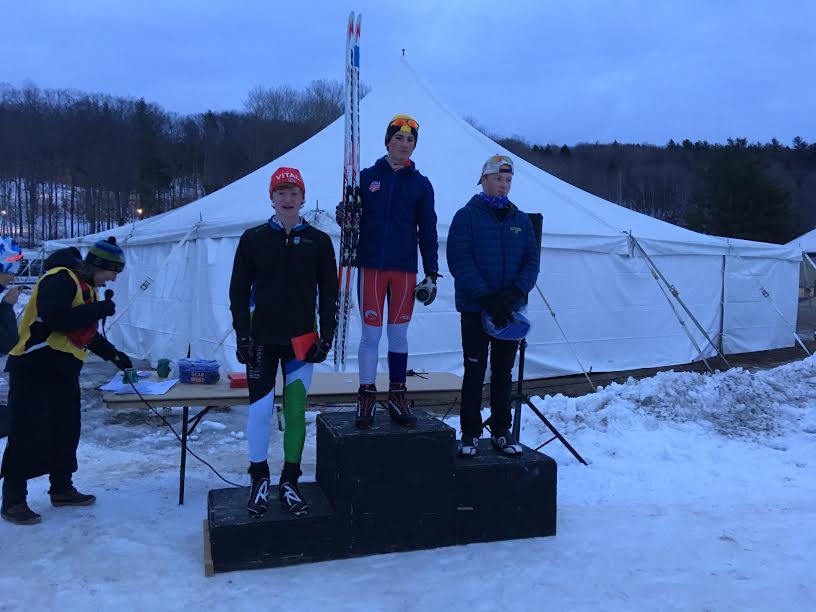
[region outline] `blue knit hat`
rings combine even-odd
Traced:
[[[125,257],[122,249],[116,243],[115,237],[110,237],[104,240],[99,240],[91,246],[85,258],[85,262],[98,268],[119,273],[124,269],[125,263]]]

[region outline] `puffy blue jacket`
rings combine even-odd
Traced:
[[[358,260],[361,267],[385,270],[417,272],[417,244],[422,255],[425,274],[438,271],[438,244],[433,190],[430,181],[416,170],[414,162],[395,172],[383,156],[373,166],[362,171],[360,181],[362,212],[358,251]]]
[[[489,294],[510,286],[516,286],[525,296],[516,306],[517,308],[526,303],[526,295],[533,289],[538,276],[540,255],[531,221],[527,215],[512,204],[502,222],[493,208],[478,196],[474,196],[468,203],[455,214],[449,230],[447,245],[447,258],[450,271],[455,280],[455,297],[456,307],[459,312],[481,312],[480,299]]]

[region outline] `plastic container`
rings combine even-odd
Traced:
[[[218,382],[220,378],[218,361],[212,360],[182,358],[177,361],[180,382],[190,384],[214,384]]]

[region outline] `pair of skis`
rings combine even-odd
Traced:
[[[357,252],[362,208],[359,185],[360,181],[360,131],[359,118],[360,84],[359,77],[360,55],[359,45],[361,16],[351,12],[348,23],[345,58],[346,69],[345,80],[345,133],[343,187],[343,200],[344,216],[341,228],[340,251],[338,274],[339,293],[337,307],[337,331],[334,343],[334,370],[345,370],[345,360],[349,318],[351,311],[352,289],[354,278],[354,272],[358,264]]]

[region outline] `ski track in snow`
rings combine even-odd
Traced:
[[[558,462],[558,534],[554,537],[473,545],[203,577],[203,525],[208,490],[226,485],[193,458],[188,458],[185,506],[177,506],[179,446],[174,436],[147,410],[106,410],[95,387],[111,378],[109,365],[91,361],[83,374],[83,433],[75,484],[100,498],[92,508],[52,508],[47,502],[47,477],[29,482],[29,504],[43,515],[43,524],[23,528],[0,521],[0,610],[185,609],[235,610],[263,604],[264,609],[399,610],[744,610],[809,609],[816,597],[813,575],[816,553],[813,467],[816,462],[816,362],[812,357],[771,370],[752,372],[737,369],[713,375],[666,372],[647,379],[611,385],[590,396],[535,398],[535,403],[590,464],[582,467],[556,439],[543,449]],[[229,479],[246,485],[245,408],[210,412],[191,440],[191,447]],[[523,412],[522,441],[533,448],[551,437],[548,430],[528,409]],[[315,413],[308,414],[303,480],[313,480],[315,465]],[[274,425],[269,464],[277,472],[282,455],[281,438]],[[163,410],[175,425],[181,413]],[[0,396],[7,393],[6,377],[0,378]],[[458,429],[456,416],[445,421]]]

